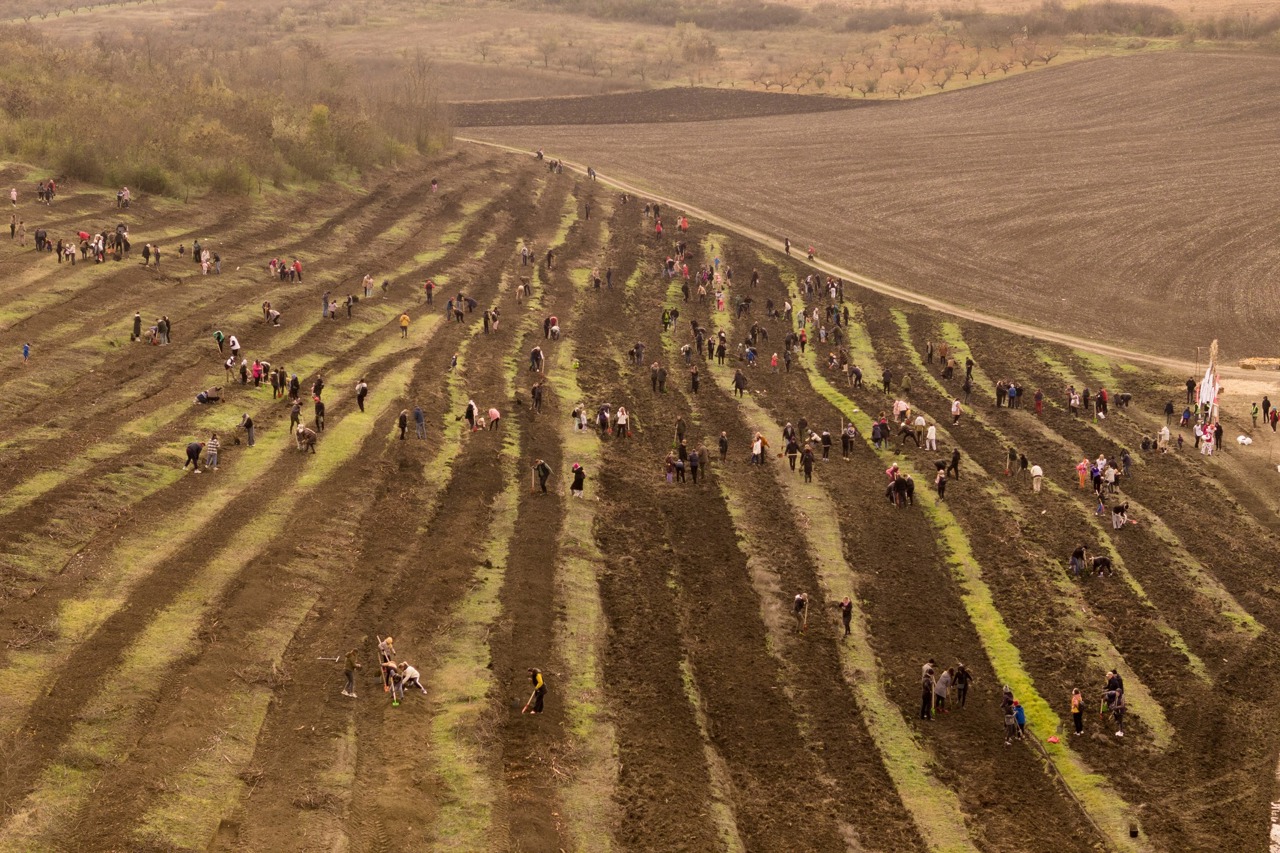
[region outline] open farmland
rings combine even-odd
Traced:
[[[1228,358],[1275,354],[1280,312],[1272,292],[1280,251],[1273,224],[1280,214],[1280,199],[1270,189],[1280,183],[1280,90],[1270,84],[1280,70],[1280,58],[1162,54],[1076,63],[988,86],[875,109],[685,125],[483,128],[466,133],[592,164],[597,170],[691,204],[798,246],[815,245],[820,257],[916,292],[1086,337],[1191,360],[1196,346],[1218,336]],[[539,109],[533,105],[524,124],[538,124]]]
[[[1244,485],[1245,455],[1141,454],[1136,447],[1180,381],[849,289],[845,348],[869,379],[853,389],[815,340],[787,371],[741,367],[734,350],[758,321],[776,351],[792,324],[764,313],[766,299],[810,310],[826,301],[802,293],[803,262],[690,221],[690,263],[734,270],[723,312],[658,273],[670,241],[656,242],[641,205],[572,173],[552,174],[531,158],[467,149],[416,169],[370,176],[366,187],[185,204],[145,199],[121,215],[106,192],[68,186],[49,208],[21,199],[23,221],[59,236],[127,221],[136,251],[126,262],[69,266],[13,242],[0,246],[9,296],[0,331],[12,359],[0,375],[4,550],[0,565],[0,851],[80,850],[1082,850],[1260,849],[1266,833],[1280,733],[1269,722],[1280,691],[1271,507]],[[225,381],[214,329],[237,335],[245,355],[298,374],[304,393],[322,375],[328,422],[314,455],[297,453],[287,427],[289,407],[266,388]],[[1138,524],[1114,532],[1075,481],[1075,462],[1127,446],[1137,458],[1124,492]],[[775,455],[783,423],[833,432],[850,420],[860,432],[846,461],[837,447],[808,484]],[[940,427],[938,451],[870,447],[870,420],[901,395]],[[966,708],[919,720],[920,664],[965,662],[977,678]],[[394,708],[379,687],[375,643],[389,633],[428,687]],[[946,414],[960,384],[921,359],[926,340],[975,358],[973,399],[956,427]],[[1135,404],[1102,421],[1070,417],[1062,395],[1066,383],[1133,393]],[[662,478],[679,417],[712,460],[697,485]],[[728,364],[690,355],[702,381],[694,394],[681,351],[693,321],[728,338]],[[1104,671],[1122,670],[1131,708],[1123,740],[1096,713]],[[607,403],[631,410],[632,437],[574,428],[570,412]],[[1005,377],[1047,392],[1045,413],[992,407],[992,384]],[[1113,558],[1115,577],[1071,580],[1063,561],[1080,541]],[[180,472],[184,446],[217,430],[225,443],[218,471]],[[1007,683],[1027,708],[1029,739],[1006,747],[997,703]],[[897,510],[884,500],[885,468],[894,461],[916,477],[915,506]],[[331,320],[317,310],[323,293],[342,301],[366,273],[389,285]],[[129,342],[133,311],[174,321],[171,346]],[[500,430],[469,433],[459,418],[469,398],[502,411]],[[1089,700],[1085,735],[1055,742],[1076,685]],[[1009,445],[1045,467],[1045,491],[1003,471]],[[206,276],[175,248],[198,238],[222,256],[223,273]],[[522,716],[531,665],[548,674],[547,714]],[[944,502],[929,491],[934,457],[963,458]],[[528,353],[537,344],[546,352],[546,402],[533,411]],[[303,260],[302,283],[267,278],[270,257]],[[427,438],[399,440],[398,414],[422,407]],[[344,697],[341,656],[357,649],[357,699]],[[811,594],[807,631],[796,632],[789,608],[797,591]],[[463,290],[478,308],[447,323],[443,303]],[[242,413],[257,421],[256,447],[231,443]],[[874,382],[883,366],[912,387],[888,397]],[[746,462],[756,430],[772,442],[764,466]],[[572,463],[586,466],[586,499],[568,496]],[[530,487],[536,458],[553,469],[548,495]],[[835,602],[852,595],[851,637],[844,640]],[[224,383],[225,403],[200,407],[194,393]],[[160,269],[138,263],[143,242],[163,245]],[[651,390],[649,361],[671,369],[664,394]],[[262,322],[264,299],[285,314],[278,329]],[[749,374],[745,398],[732,394],[737,367]],[[543,338],[546,316],[558,316],[562,338]],[[363,377],[371,389],[362,413],[352,392]],[[429,309],[420,285],[428,275],[440,286]],[[659,314],[675,306],[681,319],[664,334]],[[592,287],[595,268],[612,270],[611,287]],[[498,309],[501,323],[485,334],[483,309]],[[532,268],[515,254],[523,239],[535,249]],[[30,174],[13,166],[2,177],[25,186]],[[637,340],[647,345],[639,367],[626,357]],[[16,363],[20,342],[32,343],[31,364]],[[1280,439],[1257,432],[1259,454]]]

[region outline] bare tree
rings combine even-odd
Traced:
[[[476,50],[480,57],[482,64],[486,62],[493,47],[491,42],[486,39],[482,39],[476,46]]]
[[[1047,65],[1061,53],[1061,45],[1054,43],[1049,43],[1042,46],[1037,55],[1037,59]]]
[[[548,33],[542,36],[537,45],[537,49],[538,53],[543,59],[544,68],[549,67],[550,59],[557,54],[560,49],[560,43],[554,34]]]

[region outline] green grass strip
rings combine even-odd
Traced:
[[[619,770],[615,730],[605,703],[602,657],[607,628],[597,582],[597,567],[605,562],[592,533],[599,502],[595,500],[569,498],[560,534],[560,563],[556,576],[557,598],[565,615],[556,622],[555,649],[569,676],[563,688],[567,724],[573,743],[571,758],[577,770],[561,787],[565,815],[575,850],[606,853],[617,848],[608,828],[618,825],[613,794]],[[576,460],[595,480],[588,493],[598,488],[601,459],[599,441],[592,431],[577,431],[569,418],[558,419],[565,466]],[[561,341],[548,371],[549,385],[567,406],[583,398],[573,367],[574,349],[571,341]],[[568,472],[556,472],[562,479]]]
[[[514,535],[522,477],[521,470],[519,419],[503,417],[502,462],[513,474],[490,508],[488,530],[482,550],[485,558],[478,564],[465,596],[450,614],[452,629],[440,646],[431,700],[430,757],[444,789],[433,827],[436,850],[483,850],[492,846],[494,809],[498,783],[486,770],[485,752],[480,744],[485,715],[492,707],[492,695],[498,688],[491,667],[491,649],[488,642],[489,629],[502,618],[501,595],[511,550],[516,547]],[[513,324],[509,333],[511,342],[503,362],[504,383],[498,399],[512,398],[512,378],[519,372],[518,353],[525,332],[539,322],[533,312],[526,312],[519,324]],[[463,375],[456,370],[448,375],[452,411],[462,411],[468,398]],[[465,365],[482,326],[473,323],[469,336],[459,347],[460,363]],[[459,448],[463,439],[464,423],[447,418],[450,447]]]

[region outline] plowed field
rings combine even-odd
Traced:
[[[63,264],[16,241],[0,246],[8,306],[0,315],[7,365],[0,373],[0,800],[0,851],[50,850],[1085,850],[1262,849],[1280,740],[1270,721],[1280,695],[1272,508],[1250,485],[1276,436],[1219,457],[1139,451],[1184,377],[1162,376],[848,288],[843,343],[818,343],[827,299],[802,293],[806,264],[690,221],[689,267],[720,262],[725,310],[659,273],[672,240],[657,241],[638,201],[525,158],[467,149],[442,161],[370,178],[369,187],[246,201],[150,202],[119,213],[105,192],[70,186],[48,208],[22,200],[16,213],[55,238],[126,221],[135,251],[121,262]],[[305,424],[314,423],[310,388],[322,376],[327,420],[313,455],[294,449],[287,400],[225,374],[214,330],[236,335],[243,355],[299,375]],[[1075,462],[1127,448],[1136,458],[1121,493],[1137,523],[1115,531],[1075,480]],[[939,428],[938,449],[869,445],[870,420],[901,396]],[[966,706],[920,719],[920,666],[930,658],[974,673]],[[801,421],[837,438],[808,483],[780,457],[782,425]],[[947,415],[960,384],[923,358],[927,340],[975,358],[974,389],[958,426]],[[1063,401],[1067,383],[1133,394],[1133,404],[1103,420],[1072,418]],[[795,324],[763,310],[786,300],[821,315],[788,370],[767,365]],[[382,687],[376,643],[386,636],[423,677],[396,706]],[[1122,738],[1098,712],[1104,672],[1122,672],[1130,707]],[[697,482],[667,482],[664,461],[682,427],[688,448],[707,448]],[[999,378],[1045,389],[1045,410],[995,408],[990,392]],[[1072,579],[1065,558],[1081,542],[1114,559],[1115,576]],[[1006,745],[998,702],[1007,683],[1028,711],[1026,738]],[[897,510],[884,499],[885,469],[895,461],[916,478],[915,505]],[[575,426],[573,410],[629,409],[632,435]],[[183,470],[184,447],[216,431],[224,444],[217,469]],[[129,341],[133,313],[173,321],[169,346]],[[690,352],[692,320],[727,339],[725,363]],[[1045,490],[1003,470],[1010,445],[1045,468]],[[222,272],[206,275],[176,248],[198,238],[222,256]],[[962,462],[942,501],[931,490],[933,463],[958,449]],[[471,432],[462,416],[469,400],[501,411],[498,428]],[[842,345],[868,378],[859,388],[824,363]],[[549,686],[544,715],[522,714],[536,666]],[[757,368],[737,358],[754,322],[767,334]],[[302,259],[301,283],[269,278],[270,258]],[[1071,735],[1071,688],[1086,696],[1085,734]],[[343,302],[367,273],[378,284],[348,312]],[[342,695],[347,651],[356,650],[355,698]],[[451,319],[444,304],[461,291],[477,303]],[[162,266],[143,267],[138,249],[159,241]],[[762,465],[748,460],[754,432],[770,441]],[[221,383],[224,402],[199,406],[195,393]],[[553,471],[544,494],[530,475],[538,458]],[[570,495],[573,464],[586,468],[585,495]],[[846,457],[838,432],[850,420],[859,430]],[[247,412],[256,422],[256,446],[235,428]],[[791,615],[796,593],[809,593],[807,622]],[[279,328],[263,322],[263,300],[284,313]],[[653,361],[669,370],[662,392],[650,382]],[[836,606],[853,597],[847,638]],[[323,294],[340,302],[336,319],[319,311]],[[529,367],[535,345],[547,356],[543,373]],[[734,370],[746,374],[746,395],[733,394]],[[877,381],[884,366],[895,376],[888,396]],[[663,308],[681,311],[664,332]],[[438,284],[428,307],[421,282]]]
[[[816,245],[818,256],[899,287],[1082,337],[1192,360],[1195,347],[1218,337],[1228,358],[1275,354],[1279,312],[1270,290],[1280,251],[1272,224],[1280,213],[1274,187],[1280,179],[1280,95],[1270,83],[1280,70],[1275,57],[1162,54],[1082,62],[985,86],[870,110],[681,125],[487,128],[471,134],[585,163],[607,173],[802,247]]]

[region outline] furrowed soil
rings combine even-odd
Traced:
[[[465,147],[436,161],[370,177],[366,186],[252,199],[148,200],[117,213],[107,192],[70,185],[49,207],[20,202],[23,220],[54,238],[124,220],[135,250],[121,262],[62,264],[15,241],[0,246],[8,308],[0,316],[10,360],[0,374],[0,799],[0,850],[1040,850],[1261,848],[1267,835],[1279,738],[1268,723],[1277,699],[1274,501],[1262,485],[1275,436],[1232,415],[1228,431],[1256,437],[1217,456],[1140,451],[1185,380],[952,318],[847,285],[835,305],[840,342],[824,291],[801,293],[810,266],[694,221],[658,240],[641,200],[525,157]],[[226,374],[213,331],[237,335],[244,356],[299,374],[303,423],[314,423],[309,390],[323,376],[327,420],[313,455],[294,449],[288,401]],[[1137,523],[1115,531],[1074,479],[1076,461],[1128,449],[1134,463],[1119,492]],[[874,450],[865,426],[900,397],[941,428],[937,452],[899,442]],[[921,718],[921,666],[932,657],[940,669],[965,663],[976,679],[964,706]],[[801,423],[835,441],[809,482],[780,455],[782,426]],[[976,382],[959,425],[947,413],[961,385],[923,357],[928,341],[974,357]],[[383,689],[376,644],[386,636],[423,677],[397,706]],[[1104,419],[1071,417],[1063,401],[1067,384],[1133,395]],[[1131,689],[1124,738],[1097,712],[1105,671],[1119,666]],[[704,265],[716,275],[704,299],[661,272],[674,238],[686,242],[691,277]],[[820,313],[788,369],[783,362],[786,299]],[[1024,739],[1006,744],[998,702],[1008,680],[1033,715]],[[1116,560],[1114,577],[1070,578],[1065,559],[1080,541]],[[1000,378],[1045,391],[1044,410],[996,408],[989,389]],[[224,447],[216,470],[180,471],[186,445],[218,433]],[[130,341],[133,312],[174,321],[169,346]],[[884,496],[891,462],[915,476],[915,505],[896,509]],[[703,454],[697,482],[666,479],[683,428],[685,449]],[[198,238],[220,254],[223,272],[206,275],[176,248]],[[1004,466],[1009,445],[1046,470],[1042,493]],[[930,497],[934,459],[963,459],[943,502]],[[690,350],[696,325],[726,338],[725,363]],[[500,410],[499,428],[471,431],[462,417],[468,400]],[[549,686],[544,715],[523,714],[532,666]],[[603,405],[630,410],[631,435],[595,426]],[[302,282],[267,277],[270,258],[302,259]],[[867,370],[862,388],[825,361],[842,350]],[[1071,735],[1071,688],[1085,694],[1085,736]],[[848,594],[860,615],[846,640],[837,605]],[[356,651],[355,697],[342,695],[347,651]],[[570,496],[573,463],[587,462],[585,495]],[[545,495],[529,477],[537,458],[553,471]],[[199,406],[194,394],[220,383],[226,402]],[[160,269],[139,262],[145,242],[162,245]],[[846,456],[838,432],[850,417],[860,430]],[[748,459],[755,432],[770,442],[762,465]],[[807,621],[792,618],[796,593],[809,593]],[[262,301],[284,312],[280,328],[263,322]],[[340,303],[335,319],[316,311],[324,293]],[[256,424],[256,446],[236,426],[247,412]],[[361,378],[370,389],[362,412],[353,393]],[[758,367],[744,358],[755,325]],[[460,320],[444,308],[463,293]]]
[[[818,257],[913,292],[1083,338],[1191,360],[1190,342],[1206,344],[1217,336],[1226,359],[1276,354],[1272,330],[1280,316],[1266,286],[1280,249],[1267,235],[1277,202],[1264,188],[1277,182],[1280,97],[1267,83],[1280,67],[1277,58],[1164,53],[1075,63],[1032,75],[882,108],[713,123],[656,124],[619,130],[609,125],[487,128],[469,134],[590,165],[603,174],[686,203],[799,248],[816,246]],[[681,139],[714,140],[715,156],[709,158],[701,145],[672,143]]]

